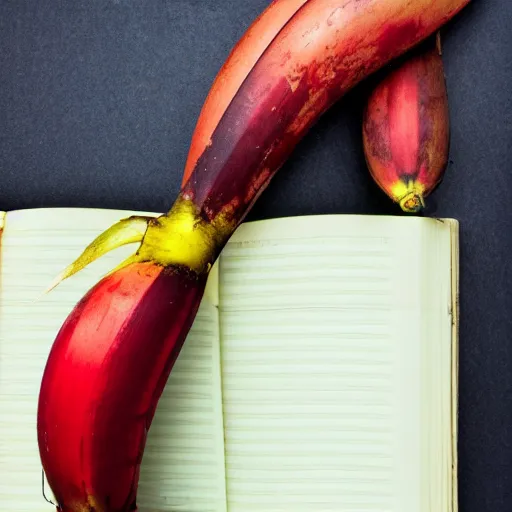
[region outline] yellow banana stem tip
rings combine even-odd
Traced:
[[[401,198],[399,202],[400,206],[404,212],[409,213],[416,213],[422,210],[425,206],[423,195],[420,193],[414,191],[407,194]]]
[[[42,294],[40,298],[47,294],[57,286],[64,280],[70,277],[78,272],[94,261],[111,251],[124,245],[132,243],[139,243],[142,241],[147,229],[148,224],[152,217],[134,216],[120,220],[103,232],[87,246],[78,258],[57,275]],[[126,261],[120,265],[123,266],[128,262]]]

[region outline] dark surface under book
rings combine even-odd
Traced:
[[[212,80],[234,43],[269,0],[257,0],[138,2],[116,0],[112,2],[74,3],[0,2],[0,171],[1,175],[0,210],[34,207],[77,206],[161,211],[169,207],[177,191],[195,121]],[[459,447],[460,503],[461,512],[510,512],[512,508],[512,407],[509,395],[512,388],[512,264],[511,151],[512,127],[510,121],[512,68],[510,64],[512,8],[510,0],[475,0],[442,34],[452,121],[451,161],[444,183],[429,202],[429,215],[457,218],[461,224],[460,443]],[[399,213],[371,183],[362,156],[359,123],[365,84],[353,91],[317,125],[298,148],[255,207],[249,218],[322,213]]]

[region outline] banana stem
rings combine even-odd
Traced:
[[[151,217],[134,216],[120,220],[103,232],[90,243],[79,256],[76,260],[69,265],[61,272],[54,279],[43,293],[44,294],[48,293],[64,280],[70,277],[78,272],[94,261],[111,251],[127,244],[141,242],[146,232]]]

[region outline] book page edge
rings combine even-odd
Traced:
[[[452,292],[451,296],[452,302],[452,383],[451,387],[452,417],[452,422],[451,426],[452,432],[452,512],[458,512],[459,508],[458,491],[458,433],[459,403],[459,343],[460,301],[460,267],[459,244],[459,234],[460,226],[458,221],[451,219],[449,221],[451,232],[451,284]]]
[[[390,215],[366,214],[319,214],[286,216],[274,217],[243,222],[235,231],[227,243],[243,243],[249,241],[289,239],[299,239],[304,236],[325,237],[336,237],[337,228],[346,228],[349,232],[348,237],[363,230],[370,228],[377,230],[386,225],[391,228],[397,224],[408,225],[412,230],[419,225],[434,222],[451,224],[459,222],[455,219],[448,218]]]

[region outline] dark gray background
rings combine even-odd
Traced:
[[[66,206],[117,208],[165,211],[177,195],[192,132],[203,101],[213,79],[228,52],[269,0],[126,0],[77,2],[61,1],[0,1],[0,209]],[[460,512],[512,512],[512,273],[512,208],[511,91],[512,7],[511,0],[476,0],[442,32],[452,122],[451,161],[444,182],[429,201],[429,215],[457,217],[461,222],[461,307]],[[316,125],[275,178],[247,219],[318,213],[399,213],[369,179],[361,151],[359,116],[368,81],[352,91]]]

